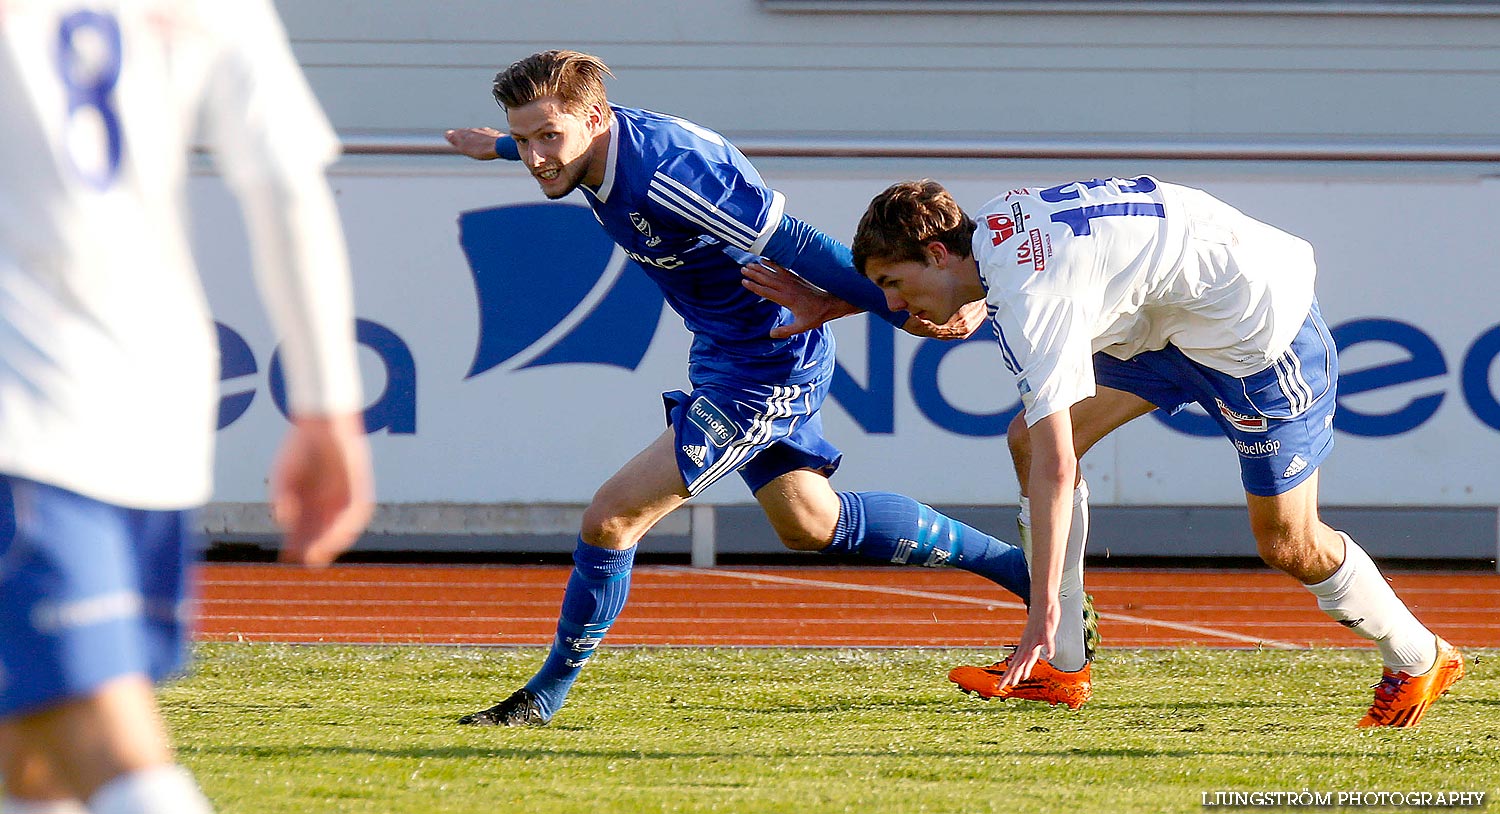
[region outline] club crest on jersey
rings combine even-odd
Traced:
[[[645,245],[649,248],[653,248],[661,243],[661,238],[654,235],[651,225],[643,216],[636,212],[630,212],[629,217],[634,227],[647,238]]]
[[[704,432],[710,442],[717,447],[723,447],[739,436],[740,432],[738,428],[723,411],[704,397],[700,396],[689,405],[688,418],[696,426]]]
[[[1231,409],[1221,400],[1215,399],[1216,404],[1222,416],[1236,429],[1243,432],[1258,433],[1263,433],[1268,430],[1269,422],[1265,417],[1257,416],[1251,416],[1239,413]]]

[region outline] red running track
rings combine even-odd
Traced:
[[[710,569],[644,565],[635,570],[629,604],[608,637],[613,645],[845,647],[931,646],[992,647],[1016,641],[1024,621],[1023,605],[995,585],[963,571],[880,567],[730,567]],[[201,572],[198,635],[200,640],[317,643],[518,645],[550,645],[569,568],[562,566],[420,566],[342,565],[317,572],[279,565],[210,564]],[[1088,589],[1095,597],[1106,647],[1346,647],[1365,642],[1322,615],[1310,594],[1289,577],[1269,571],[1094,569],[1087,572]],[[1425,624],[1459,647],[1500,647],[1500,574],[1465,572],[1387,573],[1395,589]]]

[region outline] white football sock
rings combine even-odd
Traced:
[[[1081,669],[1087,662],[1083,616],[1084,595],[1083,576],[1084,557],[1089,525],[1088,492],[1086,481],[1080,480],[1074,492],[1070,530],[1066,546],[1059,593],[1061,615],[1054,645],[1053,657],[1049,661],[1057,669],[1070,672]],[[1021,545],[1030,563],[1031,557],[1030,501],[1022,495],[1018,517]]]
[[[0,812],[7,814],[90,814],[81,802],[72,799],[40,800],[5,797],[0,803]]]
[[[1030,502],[1028,496],[1022,495],[1019,498],[1019,510],[1017,518],[1017,522],[1019,545],[1022,549],[1029,565],[1033,561],[1032,550]]]
[[[1413,675],[1423,674],[1431,669],[1436,659],[1435,635],[1419,622],[1391,588],[1367,553],[1346,534],[1338,532],[1345,544],[1344,561],[1334,573],[1322,582],[1306,586],[1317,598],[1319,607],[1336,621],[1363,637],[1374,641],[1387,668]]]
[[[188,771],[180,765],[154,767],[118,776],[107,782],[96,791],[89,801],[88,811],[94,814],[212,814],[212,807]]]

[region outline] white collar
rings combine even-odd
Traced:
[[[614,185],[617,163],[620,134],[619,119],[611,108],[612,119],[610,133],[610,141],[607,153],[605,172],[605,178],[598,190],[592,192],[593,196],[602,203],[607,202],[608,197]]]

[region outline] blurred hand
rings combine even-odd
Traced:
[[[772,329],[770,333],[771,338],[782,339],[812,329],[838,318],[860,312],[860,309],[808,282],[803,278],[771,261],[763,259],[742,267],[743,285],[753,293],[787,308],[794,315],[792,324]]]
[[[985,300],[977,300],[963,306],[946,322],[940,325],[915,316],[909,318],[901,328],[914,336],[932,338],[947,341],[965,339],[969,337],[985,323],[988,317]]]
[[[322,417],[296,416],[273,466],[271,496],[274,517],[285,533],[279,560],[319,567],[328,565],[351,546],[367,526],[373,511],[373,479],[369,449],[361,416],[357,413]]]
[[[495,149],[495,140],[505,134],[488,126],[478,128],[453,129],[445,131],[445,138],[461,153],[477,160],[492,160],[499,157]]]

